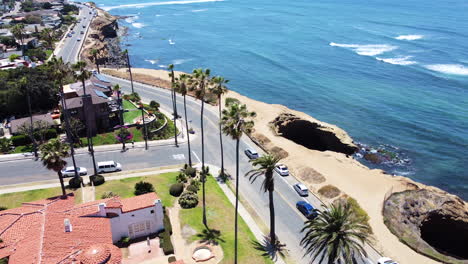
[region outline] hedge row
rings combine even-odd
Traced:
[[[160,242],[160,246],[163,250],[164,254],[167,255],[174,254],[174,248],[170,237],[172,233],[172,226],[170,222],[170,220],[167,214],[166,210],[164,210],[164,217],[163,221],[165,230],[159,234]]]
[[[12,142],[14,146],[20,146],[30,144],[32,143],[31,140],[28,135],[20,134],[21,135],[16,135],[11,137]],[[56,129],[50,128],[52,129],[48,129],[45,133],[45,138],[46,140],[50,139],[55,138],[58,136],[58,133]],[[40,137],[38,133],[36,132],[34,133],[34,137],[36,140],[40,140]]]

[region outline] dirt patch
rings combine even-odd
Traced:
[[[324,197],[330,199],[337,197],[341,192],[338,188],[332,185],[326,185],[322,187],[318,190],[318,192],[319,194]]]
[[[322,183],[326,181],[326,178],[321,174],[312,168],[308,167],[304,167],[306,168],[303,168],[299,171],[298,176],[302,181],[307,182],[313,184],[318,184]]]

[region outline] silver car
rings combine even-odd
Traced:
[[[255,159],[259,158],[259,154],[254,150],[249,148],[250,149],[247,149],[244,151],[245,153],[249,158],[250,159]]]
[[[293,187],[300,196],[308,196],[308,191],[307,187],[304,184],[300,183],[296,183],[298,184],[293,185]]]
[[[72,167],[67,167],[62,170],[61,172],[63,177],[73,177],[75,176],[75,172],[74,167],[70,166]],[[77,167],[77,171],[79,176],[87,175],[87,169],[83,167]]]
[[[282,164],[278,164],[275,168],[274,170],[280,175],[283,176],[287,176],[289,175],[289,171],[287,166]]]

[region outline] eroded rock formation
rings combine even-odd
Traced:
[[[308,148],[321,151],[326,151],[328,150],[342,153],[350,155],[357,151],[357,147],[353,144],[346,143],[335,133],[334,128],[325,126],[321,124],[302,119],[290,113],[282,113],[271,122],[273,128],[277,134],[291,140],[296,143]]]
[[[411,190],[392,194],[387,200],[384,205],[384,220],[389,229],[403,241],[418,252],[436,259],[445,263],[468,263],[468,206],[459,198],[442,191],[425,189]]]

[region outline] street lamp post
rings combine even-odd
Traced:
[[[144,116],[144,108],[142,103],[140,106],[142,117],[142,121],[144,129],[144,134],[145,146],[145,150],[149,149],[148,148],[147,139],[148,138],[147,129]]]

